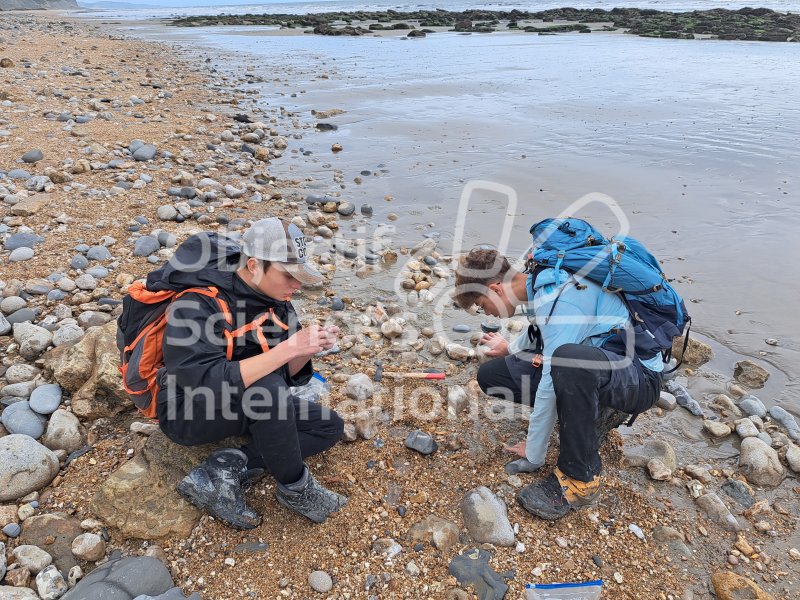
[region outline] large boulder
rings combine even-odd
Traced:
[[[15,500],[46,486],[54,479],[60,469],[58,459],[53,452],[29,436],[18,434],[12,434],[0,438],[0,502]]]
[[[772,596],[762,590],[752,581],[733,572],[719,572],[712,575],[712,584],[718,600],[774,600]]]
[[[758,437],[749,437],[742,440],[739,464],[740,468],[749,482],[757,485],[774,487],[781,483],[785,475],[785,471],[777,452]]]
[[[160,432],[156,432],[148,438],[142,451],[112,474],[97,492],[91,504],[91,512],[119,531],[124,538],[155,539],[171,536],[186,538],[197,524],[201,515],[199,511],[180,496],[175,489],[180,480],[193,468],[202,462],[214,448],[223,446],[238,447],[243,440],[236,440],[226,444],[186,447],[175,444]]]
[[[60,600],[132,600],[142,595],[157,597],[173,588],[172,578],[166,566],[156,558],[145,556],[141,557],[129,557],[110,561],[92,571],[71,590]]]
[[[72,393],[71,403],[73,414],[82,419],[94,419],[112,416],[132,408],[132,403],[124,389],[119,371],[119,355],[116,343],[117,322],[113,321],[101,327],[90,328],[82,340],[71,346],[60,346],[48,352],[44,358],[44,368],[47,376]]]
[[[488,543],[501,546],[513,546],[515,542],[515,535],[507,515],[507,508],[504,502],[497,498],[488,488],[482,486],[469,491],[462,500],[460,505],[465,525],[473,539],[480,543]]]
[[[684,336],[674,338],[672,349],[672,356],[687,365],[694,366],[699,366],[709,361],[713,356],[713,351],[709,345],[690,337],[685,353],[683,350]]]

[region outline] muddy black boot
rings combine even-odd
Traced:
[[[596,475],[591,482],[584,482],[568,477],[556,467],[554,472],[546,479],[523,488],[518,495],[517,500],[529,513],[546,520],[556,520],[566,515],[572,510],[592,505],[598,501],[600,496],[601,478]]]
[[[246,466],[248,458],[239,450],[227,448],[214,451],[203,463],[191,471],[177,486],[177,491],[190,502],[230,526],[240,529],[253,529],[261,523],[261,517],[246,505],[243,484],[248,474]]]
[[[303,475],[299,481],[290,485],[277,484],[276,497],[279,503],[286,507],[291,509],[317,523],[322,523],[333,513],[337,511],[347,503],[347,498],[332,491],[328,490],[318,483],[305,465]]]

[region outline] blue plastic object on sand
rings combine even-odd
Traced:
[[[526,584],[526,600],[599,600],[601,596],[603,580],[588,581],[590,582],[576,583],[536,584]]]

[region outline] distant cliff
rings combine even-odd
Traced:
[[[59,9],[75,9],[80,8],[75,0],[3,0],[0,3],[0,11],[7,10],[36,10]]]

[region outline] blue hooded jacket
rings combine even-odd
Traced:
[[[540,329],[543,342],[543,355],[542,376],[535,396],[533,412],[530,419],[526,443],[526,457],[532,464],[543,466],[550,437],[557,418],[556,399],[551,376],[551,358],[556,349],[565,344],[581,344],[599,347],[612,335],[612,330],[630,326],[630,317],[627,308],[617,295],[603,290],[601,286],[587,279],[579,279],[562,269],[559,274],[560,285],[556,285],[555,269],[547,269],[539,273],[532,288],[532,278],[528,277],[528,304],[526,312],[530,321]],[[525,333],[517,337],[509,346],[509,354],[533,350],[533,344]],[[663,370],[662,358],[658,355],[652,359],[640,362],[647,368],[658,373]]]

